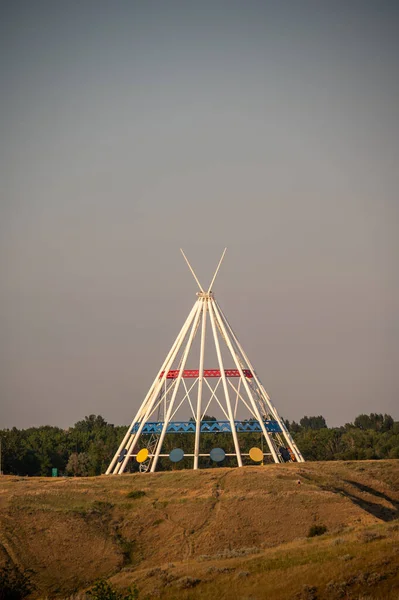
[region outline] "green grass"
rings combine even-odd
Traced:
[[[136,490],[129,492],[126,497],[130,499],[138,499],[144,497],[142,496],[146,496],[146,492],[142,490]]]

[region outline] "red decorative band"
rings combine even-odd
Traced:
[[[204,377],[208,378],[217,377],[221,377],[221,371],[218,369],[208,369],[203,371]],[[182,376],[184,378],[199,378],[199,370],[184,370]],[[225,377],[240,377],[240,373],[238,369],[225,369]],[[179,370],[170,370],[167,374],[166,379],[176,379],[179,375]],[[252,378],[253,376],[252,372],[247,369],[243,369],[243,373],[246,378]],[[162,378],[164,374],[164,370],[160,375],[160,378]]]

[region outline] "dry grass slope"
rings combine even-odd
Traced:
[[[397,461],[363,461],[359,462],[313,463],[196,471],[183,471],[78,479],[58,479],[2,477],[0,481],[0,563],[11,560],[20,567],[33,569],[38,598],[65,598],[84,590],[100,577],[108,578],[117,587],[126,587],[136,581],[141,598],[262,599],[272,595],[277,600],[290,598],[301,600],[346,598],[361,599],[376,598],[399,599],[399,465]],[[325,525],[329,531],[321,537],[306,538],[311,525]]]

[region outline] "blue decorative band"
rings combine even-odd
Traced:
[[[201,421],[201,433],[218,433],[231,432],[231,425],[229,421],[224,421],[219,420],[215,421]],[[196,426],[195,421],[175,421],[168,424],[166,433],[194,433]],[[234,421],[236,432],[261,432],[262,429],[259,421],[252,420],[250,421]],[[163,421],[148,422],[143,426],[142,434],[160,434],[164,425]],[[281,429],[277,421],[265,420],[263,422],[267,431],[273,433],[280,433]],[[136,433],[140,427],[140,423],[136,423],[132,428],[131,433]]]

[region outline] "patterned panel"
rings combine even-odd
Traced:
[[[208,378],[219,377],[222,375],[219,369],[205,369],[204,372],[204,377]],[[182,376],[184,378],[199,378],[199,370],[184,370]],[[240,373],[238,369],[225,369],[225,377],[240,377]],[[167,374],[166,379],[177,379],[179,374],[179,370],[170,370]],[[253,378],[253,375],[251,371],[247,369],[243,369],[243,373],[246,378]],[[164,371],[160,373],[160,378],[164,375]]]
[[[229,421],[201,421],[201,433],[218,433],[231,432],[231,426]],[[191,421],[179,422],[175,421],[169,423],[167,429],[167,433],[195,433],[195,422]],[[235,428],[237,432],[262,432],[260,422],[252,420],[253,421],[235,421]],[[164,422],[159,421],[157,422],[147,422],[143,428],[142,434],[161,433],[163,428]],[[280,433],[281,429],[277,421],[265,420],[264,424],[267,431],[273,433]],[[136,423],[130,432],[135,433],[139,430],[140,423]]]

